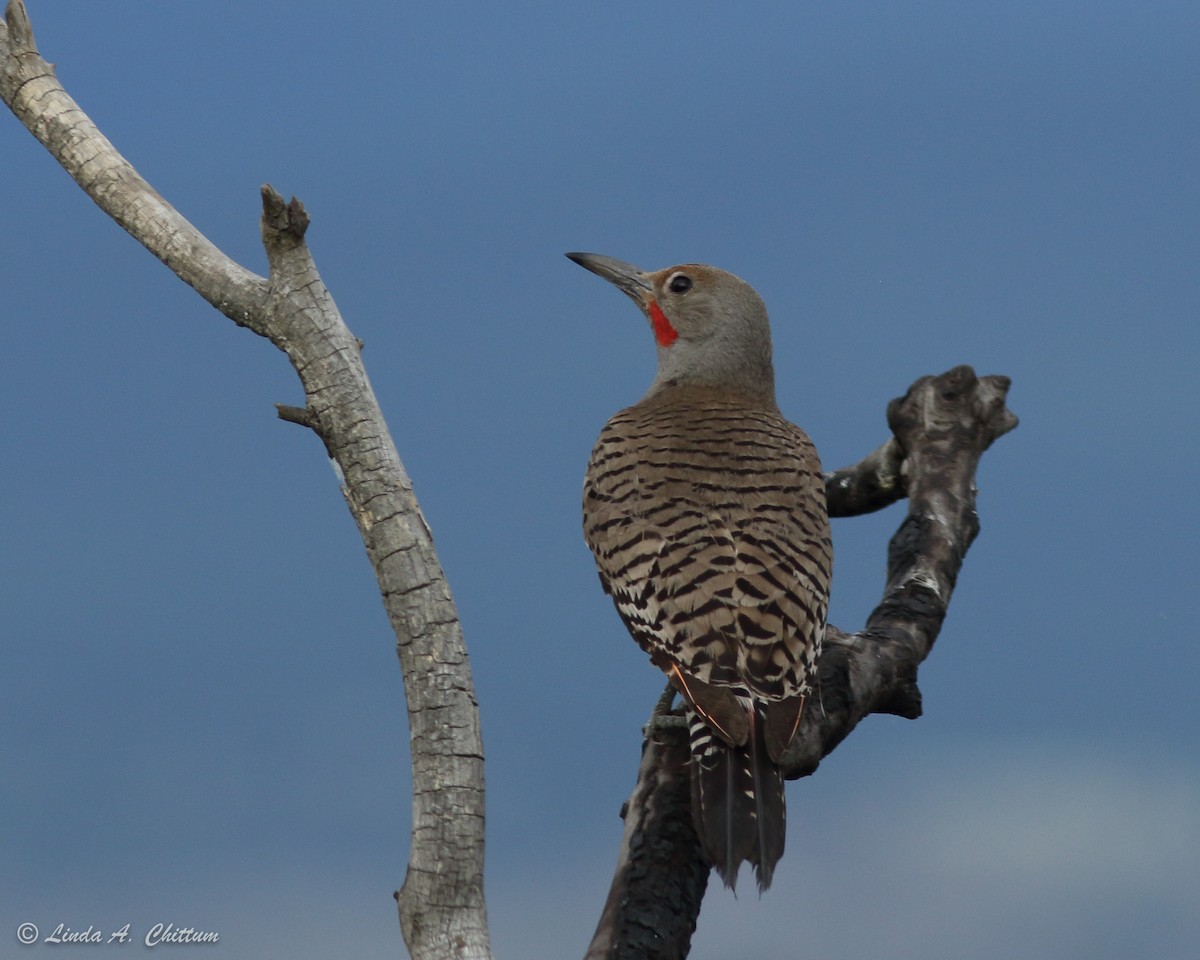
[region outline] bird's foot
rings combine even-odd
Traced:
[[[672,708],[677,692],[673,684],[668,683],[663,693],[657,702],[648,721],[642,730],[644,738],[650,738],[654,733],[679,730],[686,728],[686,719],[682,713],[674,712]]]

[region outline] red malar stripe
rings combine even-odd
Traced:
[[[649,312],[652,322],[655,339],[660,346],[667,347],[671,346],[679,336],[677,332],[658,305],[656,301],[650,301]]]

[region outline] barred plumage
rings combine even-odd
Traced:
[[[707,267],[688,265],[647,274],[608,258],[572,254],[583,265],[618,284],[649,313],[659,342],[659,376],[646,399],[616,414],[603,429],[589,462],[584,491],[584,531],[604,585],[633,637],[671,679],[688,703],[693,762],[693,809],[700,841],[730,887],[743,860],[754,864],[761,889],[767,886],[784,845],[783,781],[778,763],[795,733],[804,701],[811,691],[825,622],[832,559],[821,466],[809,437],[780,415],[775,405],[766,312],[756,294],[735,276]]]

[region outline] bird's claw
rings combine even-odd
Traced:
[[[673,712],[672,708],[677,692],[673,684],[668,683],[663,693],[658,700],[647,723],[643,727],[642,731],[645,738],[649,738],[654,733],[683,729],[686,725],[685,717],[680,713]]]

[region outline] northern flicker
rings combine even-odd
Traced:
[[[617,413],[602,430],[587,467],[583,499],[583,529],[604,586],[633,637],[667,675],[687,706],[690,741],[693,820],[704,850],[728,887],[734,887],[741,862],[753,864],[760,890],[768,888],[785,842],[784,787],[780,761],[795,735],[805,701],[811,693],[826,620],[832,553],[821,465],[808,435],[781,415],[776,404],[768,315],[761,297],[742,279],[710,266],[689,263],[649,273],[606,256],[573,252],[566,256],[626,292],[647,317],[658,348],[657,376],[640,402]]]

